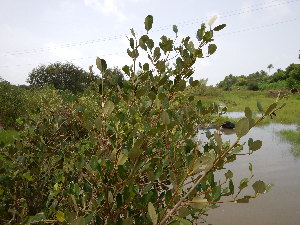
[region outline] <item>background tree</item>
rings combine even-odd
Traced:
[[[0,123],[4,125],[4,127],[8,128],[9,127],[15,127],[16,125],[16,119],[22,115],[23,115],[25,109],[24,102],[23,94],[24,92],[24,88],[10,84],[10,83],[0,78]]]
[[[269,71],[270,74],[270,70],[274,68],[275,67],[271,64],[270,63],[267,67]]]
[[[57,62],[49,65],[41,65],[31,71],[27,80],[28,83],[33,86],[42,87],[48,85],[55,87],[56,89],[65,90],[69,90],[75,93],[83,92],[86,87],[92,82],[96,80],[94,73],[89,73],[78,67],[70,63],[63,63]]]

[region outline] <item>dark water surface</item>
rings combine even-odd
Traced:
[[[296,129],[296,125],[270,124],[263,127],[253,128],[244,139],[245,142],[250,136],[255,140],[259,139],[263,141],[263,145],[261,149],[250,156],[239,156],[237,161],[230,164],[226,168],[231,170],[238,179],[235,180],[235,188],[237,189],[239,180],[245,177],[249,177],[249,172],[248,167],[250,161],[253,165],[253,171],[254,175],[253,182],[249,184],[248,190],[245,194],[253,194],[252,183],[257,180],[261,180],[275,185],[269,193],[262,195],[255,199],[251,199],[249,203],[223,203],[219,208],[209,211],[209,216],[205,218],[206,224],[221,225],[300,225],[300,158],[296,158],[289,152],[290,145],[281,139],[277,132],[284,129]],[[231,134],[221,136],[225,139],[235,139],[236,135],[232,132]]]

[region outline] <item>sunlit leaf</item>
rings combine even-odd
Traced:
[[[148,212],[153,224],[154,225],[156,225],[158,220],[158,216],[155,209],[153,204],[150,202],[148,204]]]
[[[110,101],[107,101],[104,106],[103,111],[104,114],[107,115],[111,114],[115,107],[114,103]]]
[[[187,225],[192,225],[192,223],[190,221],[180,217],[172,215],[172,217],[176,220],[180,222],[180,224]]]
[[[103,59],[99,59],[101,58],[97,57],[96,62],[97,67],[102,73],[106,71],[107,67],[106,61]]]
[[[61,222],[65,221],[65,216],[63,212],[59,211],[56,213],[56,218],[57,218],[59,222]]]
[[[170,124],[170,119],[168,113],[165,111],[164,110],[161,114],[161,119],[162,123],[166,125],[169,124]]]
[[[208,202],[207,199],[204,199],[200,197],[196,197],[194,198],[193,199],[193,200],[189,202],[189,205],[194,208],[197,209],[202,209],[208,206]]]

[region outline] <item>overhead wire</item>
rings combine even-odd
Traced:
[[[293,22],[299,22],[300,20],[300,18],[293,18],[293,19],[281,21],[275,23],[267,24],[259,26],[251,27],[234,31],[226,33],[220,34],[215,35],[217,36],[224,36],[241,33],[255,30],[262,29],[263,29],[286,23]],[[89,57],[84,57],[69,59],[61,59],[58,61],[64,61],[68,62],[75,61],[81,61],[89,59],[94,59],[98,56],[87,56]],[[110,53],[101,55],[101,57],[113,56],[122,55],[126,55],[126,52],[117,52],[113,53]],[[37,65],[37,63],[31,63],[29,64],[20,64],[12,65],[15,67],[32,66]],[[38,64],[42,64],[53,63],[53,61],[46,61],[48,62],[38,63]],[[0,68],[6,67],[10,67],[12,66],[6,65],[0,65]]]
[[[125,34],[120,34],[101,38],[77,42],[63,44],[55,45],[52,47],[44,47],[32,49],[24,50],[18,50],[5,52],[4,55],[8,56],[9,55],[11,56],[27,54],[35,54],[56,49],[67,48],[85,45],[93,44],[101,42],[116,40],[126,37],[129,33],[123,33]],[[226,18],[238,15],[246,14],[247,13],[261,10],[278,6],[285,4],[289,4],[300,1],[300,0],[297,0],[283,1],[274,0],[267,3],[251,5],[251,6],[240,9],[233,10],[226,12],[220,14],[220,18]],[[192,25],[196,23],[202,22],[205,20],[209,19],[208,15],[205,17],[198,18],[191,20],[189,20],[177,23],[178,26],[187,26]],[[166,26],[161,26],[157,28],[153,28],[152,31],[160,31],[168,29],[170,29],[171,25],[164,25]],[[252,8],[256,6],[258,6],[258,8]],[[269,3],[278,3],[276,4],[271,4]],[[141,32],[136,32],[139,33],[143,33]]]

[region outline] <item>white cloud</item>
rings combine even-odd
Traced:
[[[120,21],[122,21],[126,20],[126,17],[122,11],[122,9],[121,9],[123,5],[122,1],[118,0],[84,0],[84,3],[88,6],[93,8],[102,13],[106,15],[113,15],[117,16]]]

